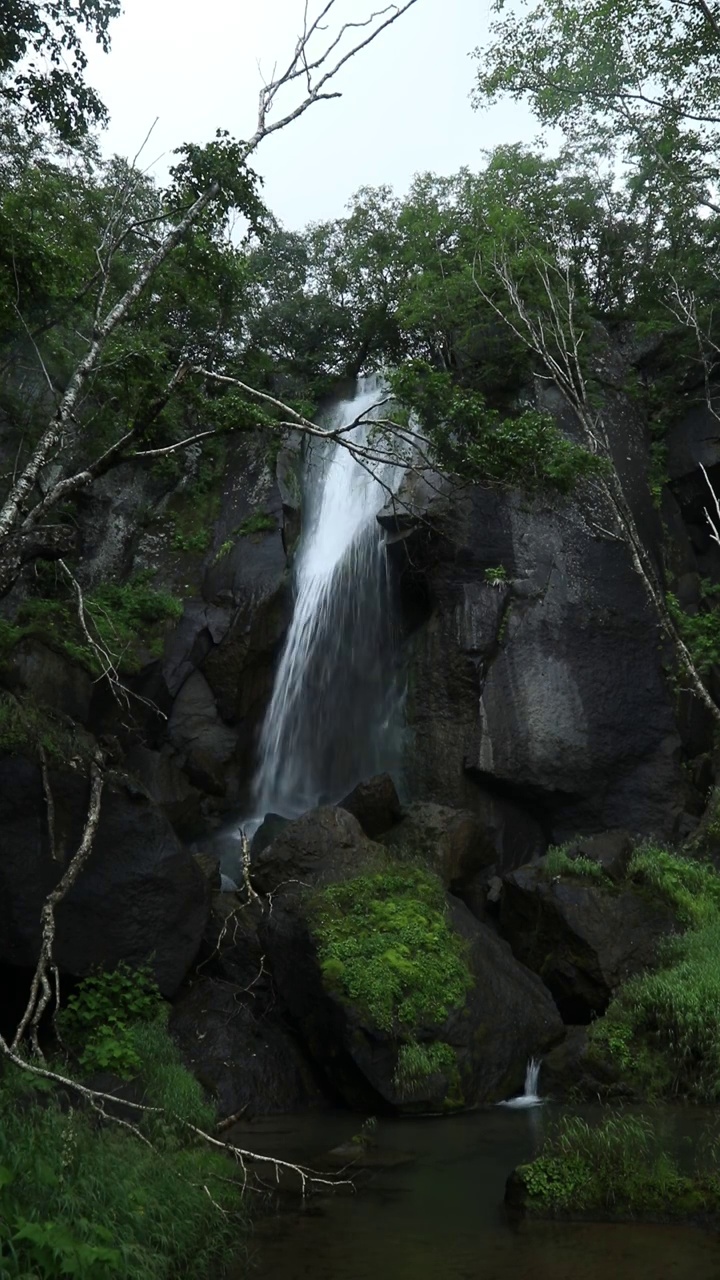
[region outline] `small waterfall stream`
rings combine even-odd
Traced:
[[[295,565],[295,608],[261,735],[258,767],[254,783],[255,811],[260,816],[270,811],[292,817],[321,802],[340,800],[359,780],[395,765],[397,754],[397,692],[384,537],[375,517],[402,479],[403,467],[386,461],[363,464],[338,443],[313,442],[306,455],[303,501],[303,528]],[[376,376],[359,380],[355,398],[338,404],[326,423],[329,428],[344,428],[366,413],[370,419],[350,428],[347,439],[366,445],[372,429],[373,406],[383,399],[384,386]]]

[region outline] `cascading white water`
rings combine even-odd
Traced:
[[[538,1094],[539,1080],[541,1065],[541,1060],[534,1058],[530,1058],[527,1063],[523,1094],[500,1103],[499,1105],[514,1108],[533,1107],[541,1104],[543,1100]]]
[[[362,463],[338,442],[318,442],[311,445],[306,459],[303,510],[304,523],[295,566],[296,596],[293,615],[261,735],[259,761],[254,786],[256,812],[294,816],[319,802],[340,800],[358,781],[394,764],[393,703],[397,702],[384,538],[375,517],[401,479],[403,466],[388,462]],[[371,418],[347,430],[347,440],[366,446],[372,429],[373,406],[385,397],[379,378],[360,379],[355,397],[338,405],[326,425],[330,430],[349,426],[362,416]]]

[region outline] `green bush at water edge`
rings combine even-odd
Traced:
[[[525,1205],[531,1211],[547,1215],[581,1212],[598,1212],[630,1217],[642,1212],[674,1216],[705,1212],[717,1212],[720,1208],[720,1179],[715,1170],[717,1153],[712,1151],[713,1167],[710,1172],[702,1170],[693,1178],[683,1175],[672,1158],[661,1147],[650,1122],[644,1117],[613,1114],[594,1127],[579,1117],[565,1117],[556,1131],[545,1142],[538,1156],[530,1164],[519,1167],[517,1174],[526,1194]]]

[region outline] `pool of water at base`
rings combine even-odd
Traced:
[[[549,1105],[516,1112],[497,1107],[450,1119],[380,1120],[375,1136],[379,1149],[410,1154],[413,1162],[373,1173],[354,1194],[316,1195],[301,1209],[299,1202],[259,1218],[249,1243],[249,1254],[230,1274],[232,1280],[347,1280],[720,1280],[720,1235],[695,1228],[669,1225],[511,1222],[502,1205],[506,1177],[514,1166],[532,1157],[548,1127],[562,1115],[560,1108]],[[319,1164],[317,1157],[356,1132],[361,1121],[347,1113],[273,1118],[243,1128],[243,1145],[262,1153]],[[720,1114],[697,1109],[656,1109],[651,1114],[666,1143],[687,1159],[704,1133],[718,1128]],[[599,1120],[601,1109],[584,1108],[582,1114]]]

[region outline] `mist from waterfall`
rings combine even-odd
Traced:
[[[313,441],[306,452],[302,503],[303,527],[295,563],[295,598],[294,611],[262,731],[254,791],[256,814],[274,812],[293,817],[318,803],[340,800],[358,781],[396,765],[399,751],[398,702],[391,599],[389,595],[384,534],[375,518],[401,480],[403,467],[389,462],[362,463],[336,442]],[[384,398],[384,387],[378,376],[359,380],[355,396],[337,405],[324,424],[329,430],[348,427],[347,440],[367,446],[372,429],[373,407]],[[375,419],[388,413],[385,407],[375,410]],[[350,427],[363,414],[372,419]]]

